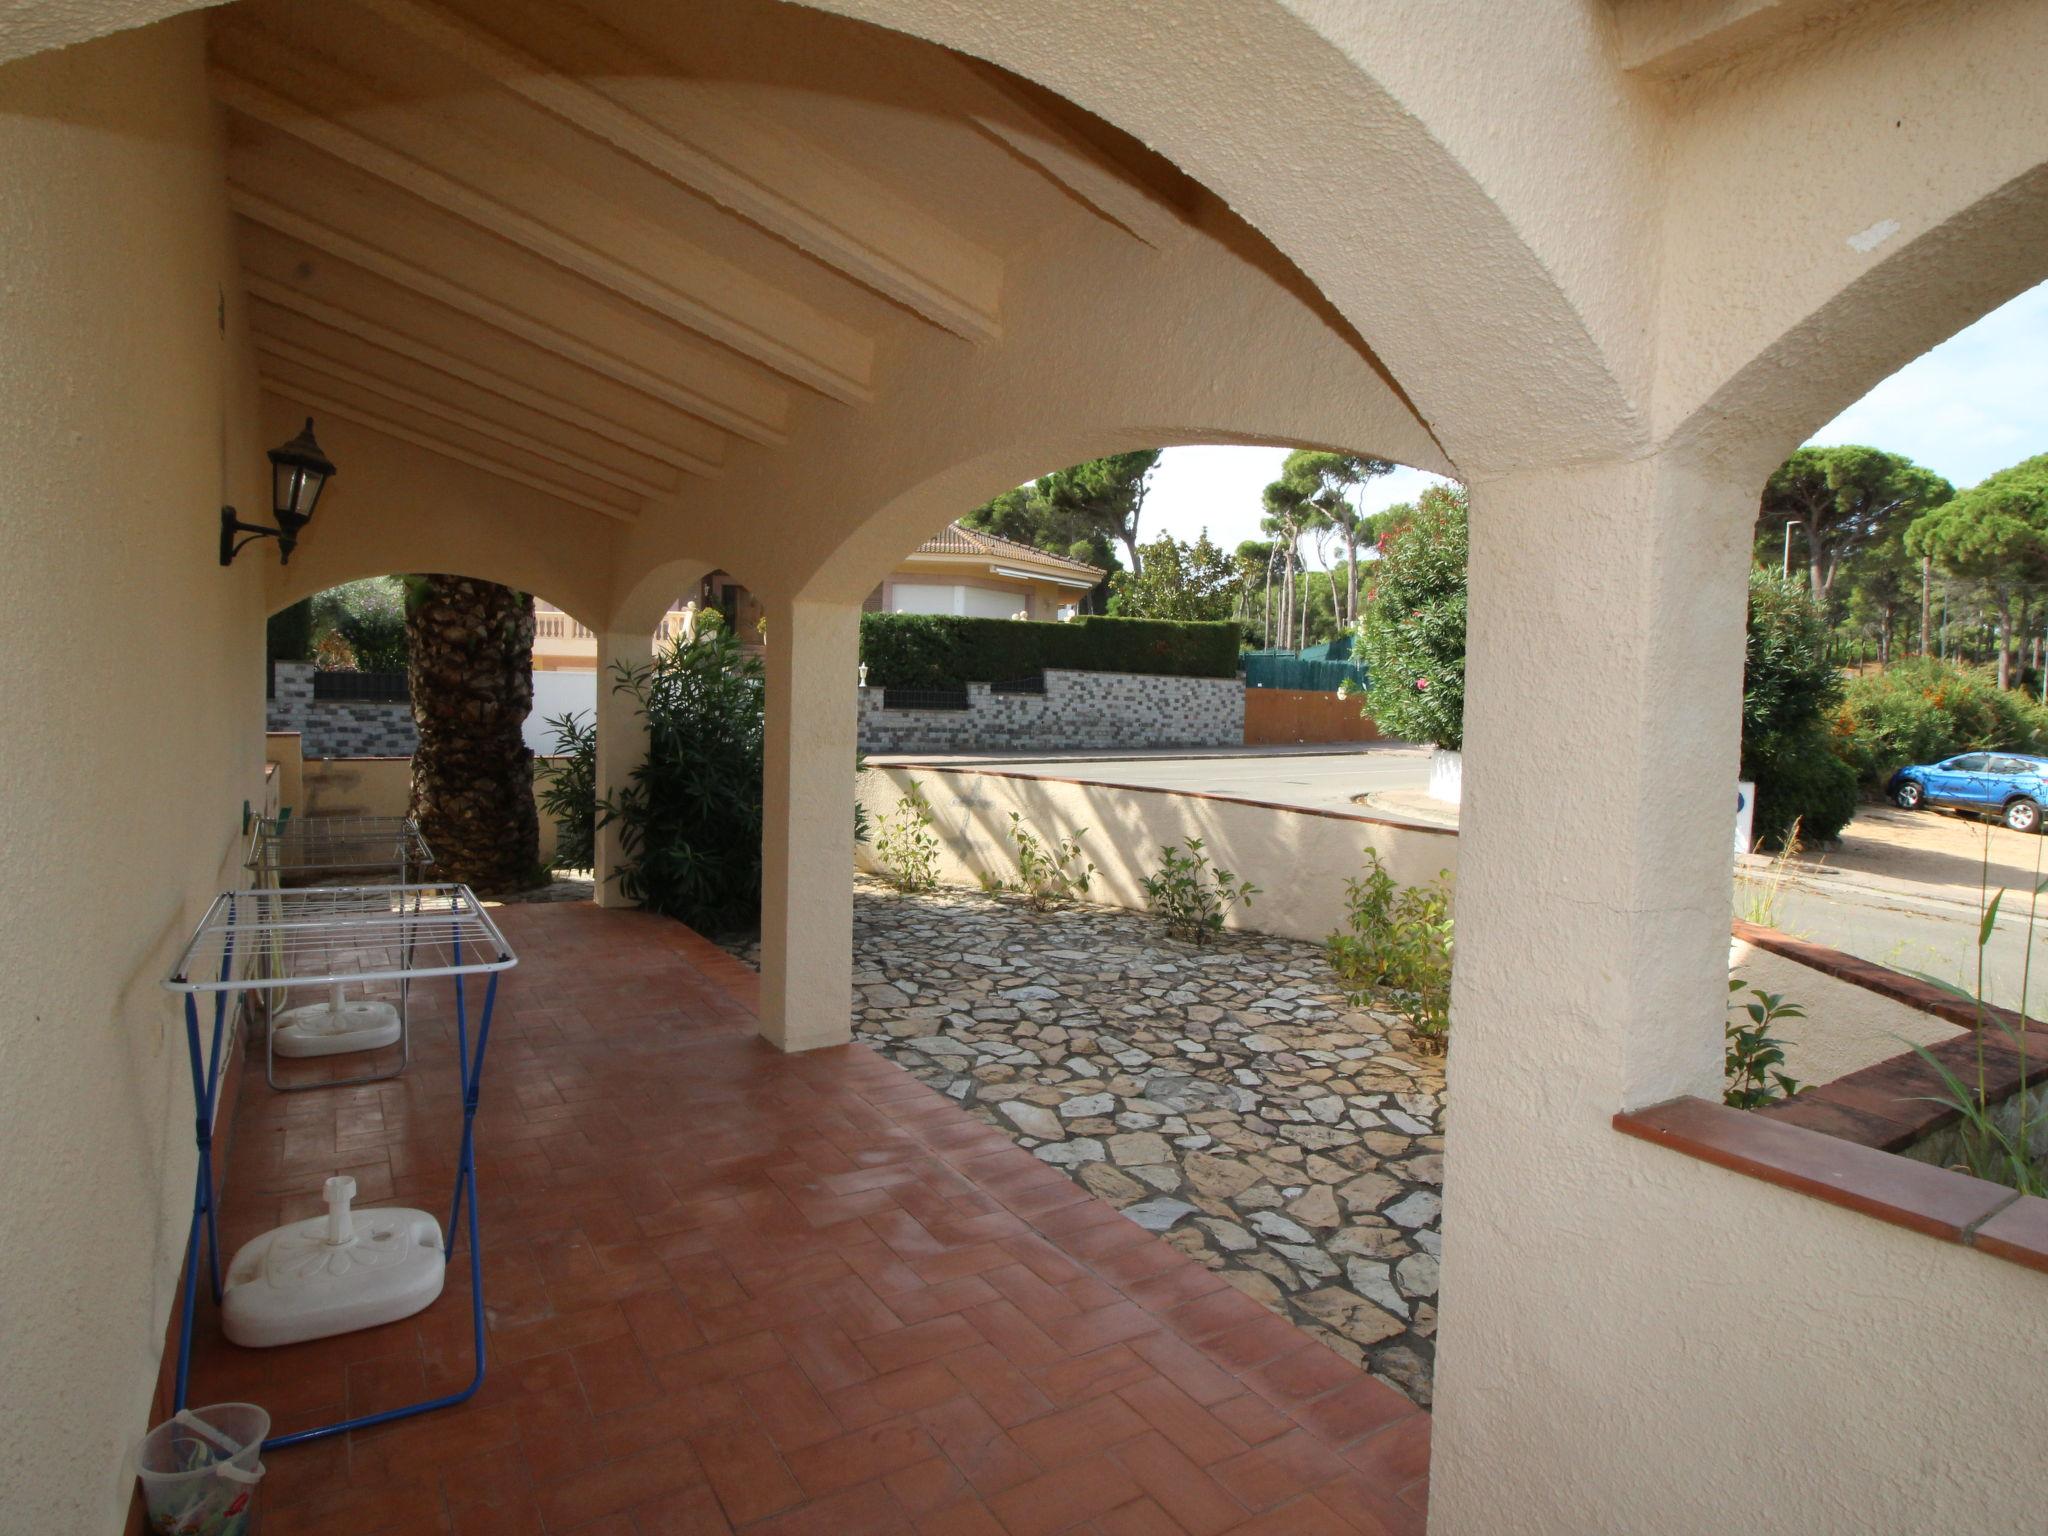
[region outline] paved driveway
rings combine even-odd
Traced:
[[[1207,754],[1150,754],[1126,757],[1088,756],[957,756],[909,754],[869,758],[877,766],[900,764],[1000,767],[1006,772],[1095,783],[1226,794],[1249,799],[1320,809],[1358,810],[1353,797],[1369,791],[1419,791],[1427,787],[1429,749],[1400,743],[1376,743],[1361,747],[1257,748]]]

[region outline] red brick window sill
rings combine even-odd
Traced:
[[[1614,1116],[1613,1125],[1623,1133],[1805,1195],[1832,1203],[1919,1233],[2048,1273],[2048,1200],[2020,1195],[1999,1185],[1768,1117],[1689,1096]]]

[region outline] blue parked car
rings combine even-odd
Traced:
[[[1980,751],[1967,753],[1930,765],[1913,765],[1899,768],[1888,782],[1887,793],[1901,808],[1942,807],[1999,817],[2011,830],[2037,834],[2043,827],[2044,806],[2048,806],[2048,758]]]

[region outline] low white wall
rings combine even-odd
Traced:
[[[1731,974],[1803,1008],[1806,1017],[1787,1021],[1773,1029],[1786,1053],[1785,1070],[1800,1083],[1816,1086],[1901,1054],[1915,1045],[1931,1045],[1952,1038],[1960,1028],[1949,1021],[1736,938],[1731,944]]]
[[[1457,839],[1454,831],[1405,826],[1362,816],[1136,787],[1079,783],[964,768],[870,768],[860,778],[858,794],[875,826],[893,809],[912,780],[923,786],[941,837],[941,877],[946,883],[976,886],[980,874],[1015,877],[1014,845],[1009,841],[1009,814],[1016,811],[1032,831],[1047,842],[1085,828],[1083,856],[1097,866],[1089,899],[1101,904],[1143,909],[1146,903],[1139,881],[1157,869],[1161,846],[1200,836],[1213,862],[1262,887],[1250,908],[1233,911],[1228,926],[1312,941],[1322,940],[1343,919],[1345,881],[1361,873],[1364,847],[1374,846],[1401,884],[1422,884],[1456,865]],[[879,864],[871,843],[859,849],[860,867],[877,872]]]

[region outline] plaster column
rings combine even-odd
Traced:
[[[609,630],[598,633],[596,718],[597,748],[596,779],[599,799],[610,797],[626,786],[633,771],[645,760],[648,744],[646,724],[631,696],[613,692],[613,663],[620,660],[636,667],[646,665],[652,658],[652,632],[622,632]],[[595,901],[603,907],[629,907],[635,904],[620,891],[615,877],[622,860],[617,824],[598,828],[595,838]]]
[[[1467,689],[1440,1329],[1433,1445],[1431,1530],[1438,1535],[1499,1530],[1501,1467],[1548,1468],[1559,1523],[1534,1510],[1520,1530],[1568,1529],[1575,1462],[1611,1453],[1616,1384],[1633,1378],[1613,1325],[1641,1305],[1630,1273],[1632,1220],[1668,1242],[1670,1215],[1641,1200],[1643,1148],[1610,1127],[1614,1112],[1691,1093],[1719,1099],[1732,892],[1732,862],[1749,541],[1761,481],[1654,460],[1528,474],[1473,486]],[[1651,1382],[1642,1412],[1654,1424],[1656,1394],[1673,1386]]]
[[[769,603],[766,648],[766,727],[764,792],[761,1029],[767,1039],[788,1052],[845,1043],[851,1038],[852,852],[859,607],[799,600]]]

